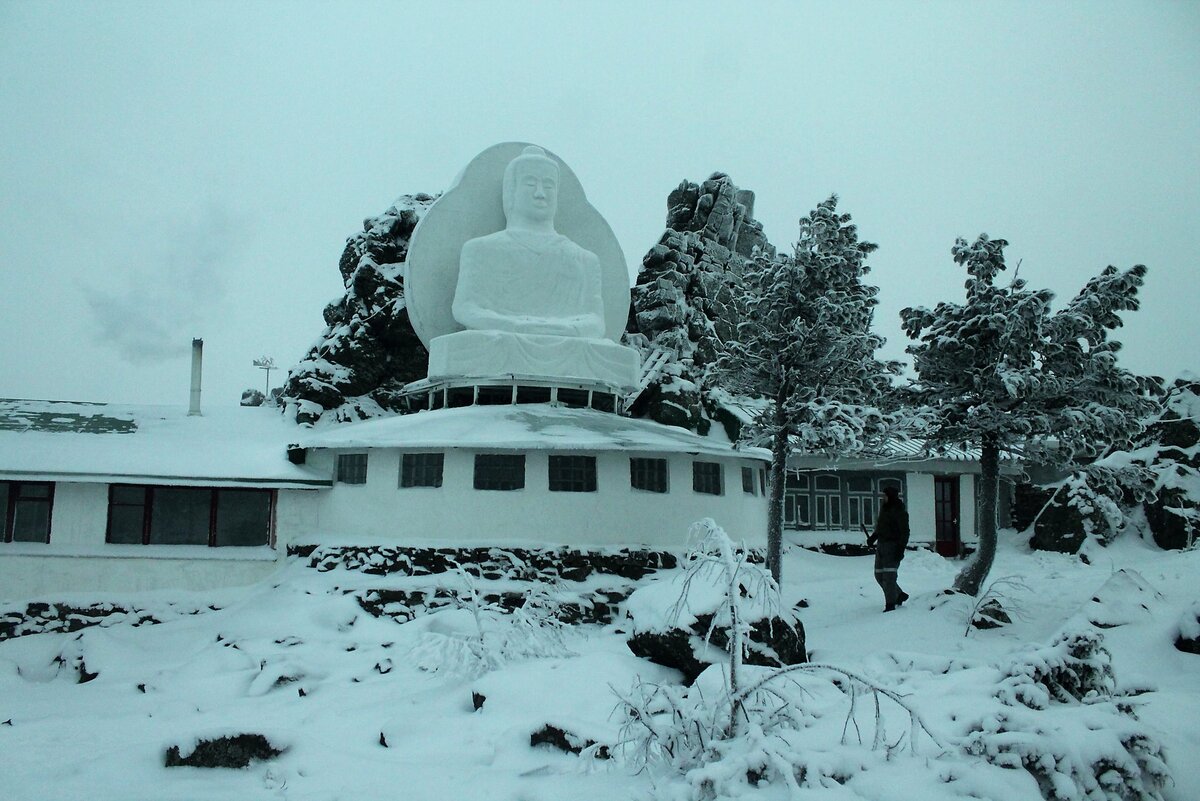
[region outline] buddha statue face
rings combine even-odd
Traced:
[[[509,227],[544,227],[552,224],[556,213],[559,172],[557,164],[538,148],[527,148],[525,153],[512,161],[506,169],[504,179],[503,205]]]

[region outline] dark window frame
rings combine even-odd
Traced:
[[[0,512],[3,516],[0,520],[0,543],[26,543],[49,544],[53,526],[53,514],[55,491],[56,487],[55,482],[45,481],[4,481],[6,492],[6,502]],[[45,536],[43,540],[15,539],[14,524],[17,517],[17,504],[30,504],[46,504],[46,519]],[[20,488],[32,486],[46,487],[46,496],[21,496]]]
[[[361,486],[367,484],[368,468],[368,454],[364,452],[354,452],[352,453],[342,453],[337,455],[335,466],[335,483],[354,486]],[[357,460],[361,457],[361,466]]]
[[[552,454],[548,455],[548,489],[552,492],[597,492],[597,478],[596,457],[591,455]]]
[[[631,489],[659,494],[668,494],[670,489],[669,468],[668,459],[659,457],[630,457],[630,483]]]
[[[443,486],[444,474],[444,452],[414,452],[401,454],[398,482],[398,488],[406,489],[411,488],[439,488]]]
[[[105,544],[154,546],[171,545],[192,545],[196,547],[223,548],[258,547],[266,546],[274,548],[276,544],[276,518],[277,490],[253,487],[204,487],[126,484],[110,484],[106,512]],[[156,490],[188,490],[209,492],[208,534],[206,543],[164,543],[152,541],[152,523],[154,504],[154,494]],[[252,493],[265,493],[267,497],[267,522],[264,542],[247,545],[241,545],[218,542],[218,526],[220,498],[221,492]],[[141,537],[139,542],[113,542],[113,511],[114,507],[142,507]],[[122,501],[113,503],[116,490],[140,490],[144,501],[140,504]]]
[[[485,491],[511,491],[524,490],[526,483],[526,454],[508,454],[475,454],[474,461],[473,489]],[[520,466],[519,482],[516,478],[516,465]],[[507,480],[505,474],[506,469],[510,471]]]
[[[897,486],[903,498],[905,482],[904,474],[890,471],[840,471],[832,474],[826,469],[819,469],[806,476],[802,470],[788,470],[785,494],[785,525],[799,530],[856,530],[865,525],[869,530],[874,525],[877,511],[884,498],[883,491],[886,486]],[[838,483],[839,489],[833,489],[833,483]]]
[[[724,495],[724,474],[722,462],[696,461],[692,462],[693,470],[693,491],[699,494],[720,496]]]

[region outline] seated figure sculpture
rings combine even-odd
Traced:
[[[604,338],[605,324],[600,265],[596,255],[554,230],[559,166],[538,147],[527,147],[504,171],[502,196],[506,229],[467,241],[461,249],[458,280],[451,309],[454,319],[467,330],[434,338],[430,343],[429,377],[517,375],[592,381],[626,389],[634,384],[639,359],[634,351]]]

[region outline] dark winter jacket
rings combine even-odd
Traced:
[[[899,499],[892,501],[885,501],[879,510],[875,527],[874,534],[868,539],[871,544],[875,542],[899,545],[901,549],[907,546],[910,533],[908,515],[904,505]]]

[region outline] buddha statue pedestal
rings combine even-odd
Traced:
[[[631,390],[636,385],[639,369],[639,358],[636,351],[608,340],[538,334],[521,334],[492,330],[467,330],[434,338],[429,344],[429,381],[476,377],[525,376],[549,380],[558,378],[574,382],[599,384],[623,392]]]

